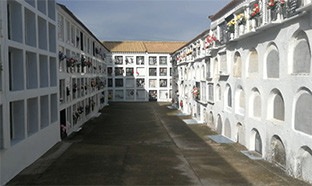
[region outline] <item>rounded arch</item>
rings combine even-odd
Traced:
[[[312,94],[310,90],[306,88],[300,88],[295,98],[294,117],[294,126],[295,130],[308,134],[308,135],[312,135]]]
[[[259,132],[256,128],[253,128],[251,132],[250,141],[250,150],[257,152],[257,153],[262,154],[262,141],[261,136]]]
[[[242,67],[241,56],[239,52],[237,50],[234,55],[234,59],[233,70],[233,77],[242,77]]]
[[[217,129],[216,127],[217,130],[216,131],[218,134],[222,134],[222,127],[223,129],[222,119],[219,113],[217,116]]]
[[[261,107],[262,109],[261,100],[261,95],[258,89],[257,88],[253,88],[252,91],[249,101],[250,113],[249,115],[252,117],[257,118],[261,118]]]
[[[271,140],[271,154],[272,162],[277,165],[285,169],[286,167],[286,150],[284,145],[280,137],[276,135],[274,135]]]
[[[235,109],[236,113],[243,114],[245,113],[245,93],[242,87],[243,86],[238,85],[235,92],[235,99],[236,103],[235,104]]]
[[[258,58],[258,54],[257,50],[253,48],[254,49],[251,49],[248,56],[248,60],[247,64],[248,68],[248,75],[249,77],[253,75],[251,74],[257,73],[259,70]]]
[[[309,74],[311,70],[311,53],[309,41],[307,34],[303,31],[301,30],[297,30],[292,37],[290,44],[290,49],[289,54],[291,55],[289,59],[291,59],[291,73],[298,74]]]
[[[228,118],[226,118],[224,124],[224,134],[226,137],[231,138],[231,127],[230,122]]]
[[[230,85],[228,84],[226,84],[225,95],[224,93],[225,99],[224,98],[226,106],[227,107],[232,107],[232,90]]]
[[[284,121],[285,117],[285,108],[284,101],[283,97],[281,93],[278,89],[273,89],[270,93],[270,95],[268,101],[268,110],[267,108],[268,114],[268,119],[274,119],[282,121]]]
[[[214,129],[215,128],[214,119],[213,113],[211,110],[208,114],[208,120],[207,124],[209,127]]]
[[[268,47],[266,51],[265,60],[266,58],[266,71],[265,69],[266,74],[266,78],[279,78],[280,66],[279,68],[280,61],[279,57],[279,53],[278,49],[274,43],[272,42]]]
[[[312,171],[311,167],[312,163],[312,149],[307,146],[303,146],[299,149],[298,154],[296,160],[296,177],[302,178],[302,179],[312,183]]]
[[[238,122],[236,126],[237,131],[235,132],[237,132],[236,135],[236,139],[238,143],[243,144],[244,134],[243,126],[242,123]]]

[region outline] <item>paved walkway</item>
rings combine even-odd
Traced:
[[[59,143],[32,165],[24,170],[8,184],[13,185],[19,184],[60,185],[71,185],[75,184],[84,185],[201,185],[305,185],[306,183],[289,177],[281,170],[262,160],[250,160],[239,152],[244,148],[238,144],[218,144],[203,136],[214,134],[208,127],[198,124],[186,125],[181,119],[188,118],[175,116],[178,111],[168,109],[166,104],[151,103],[113,103],[108,107],[104,108],[100,117],[96,118],[84,125],[83,129],[68,139]]]

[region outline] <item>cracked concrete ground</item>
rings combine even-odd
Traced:
[[[204,136],[216,134],[203,124],[186,125],[182,120],[188,118],[187,116],[174,116],[179,111],[167,109],[167,103],[153,103],[112,103],[101,111],[101,116],[86,123],[81,130],[63,141],[57,144],[37,161],[23,171],[7,184],[12,185],[131,185],[309,185],[303,181],[289,177],[280,169],[269,163],[262,160],[251,160],[239,152],[245,148],[238,144],[219,144]]]

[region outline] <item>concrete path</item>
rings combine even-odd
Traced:
[[[190,117],[184,116],[174,116],[179,111],[167,109],[167,104],[154,103],[114,103],[102,110],[101,116],[85,124],[82,130],[56,145],[41,158],[14,178],[8,185],[30,184],[35,185],[72,185],[76,184],[83,185],[306,185],[307,183],[289,177],[280,169],[262,160],[251,160],[239,152],[245,148],[237,144],[218,144],[205,136],[216,134],[201,124],[186,125],[182,120]]]

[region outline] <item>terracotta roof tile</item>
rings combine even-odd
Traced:
[[[112,52],[138,52],[159,53],[171,53],[187,43],[188,42],[183,42],[163,41],[103,41],[102,43]]]

